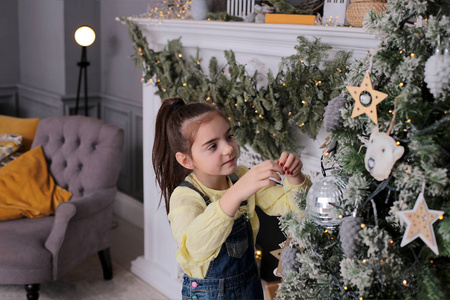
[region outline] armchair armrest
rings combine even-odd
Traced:
[[[53,273],[54,278],[56,278],[57,272],[57,263],[60,250],[65,238],[66,232],[70,222],[87,218],[109,206],[114,202],[117,189],[115,187],[109,189],[95,192],[84,197],[74,199],[59,205],[55,214],[55,219],[50,233],[45,243],[45,246],[53,255],[54,268]]]
[[[73,199],[68,202],[76,207],[76,214],[73,218],[74,220],[83,219],[95,214],[103,209],[108,206],[112,205],[115,199],[116,194],[117,190],[115,187],[109,189],[98,191],[90,194],[83,197]]]

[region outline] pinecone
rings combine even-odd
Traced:
[[[424,73],[425,76],[424,79],[428,87],[433,95],[435,99],[439,99],[440,94],[449,87],[450,81],[450,73],[449,69],[450,65],[450,56],[448,53],[447,49],[443,55],[438,51],[433,55],[429,58],[425,64]]]
[[[342,249],[344,253],[347,258],[353,258],[359,250],[360,246],[360,241],[359,232],[361,229],[361,223],[362,223],[361,219],[357,217],[349,216],[344,219],[340,227],[339,235]]]
[[[342,123],[342,118],[339,110],[342,108],[347,100],[343,97],[342,96],[338,96],[329,101],[327,106],[325,107],[324,118],[324,122],[325,128],[327,132],[331,132],[331,131]]]
[[[280,260],[282,269],[283,271],[283,275],[287,273],[288,271],[293,270],[298,270],[300,267],[300,263],[297,261],[296,256],[297,253],[301,253],[299,249],[295,247],[287,246],[282,251]]]

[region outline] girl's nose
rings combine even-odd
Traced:
[[[233,148],[232,145],[228,144],[226,145],[225,145],[223,153],[224,155],[228,155],[232,153],[233,152]]]

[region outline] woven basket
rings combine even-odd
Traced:
[[[386,10],[386,0],[352,0],[350,5],[348,7],[346,13],[347,19],[350,24],[355,27],[362,27],[363,20],[368,11],[368,10],[372,10],[377,14],[381,12]]]

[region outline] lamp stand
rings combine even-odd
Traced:
[[[78,81],[77,95],[76,102],[75,115],[79,114],[78,113],[80,96],[81,83],[83,72],[84,74],[84,100],[85,116],[88,116],[88,97],[87,93],[88,89],[87,84],[87,68],[90,64],[87,60],[87,47],[83,46],[82,48],[82,52],[81,61],[76,64],[80,67]]]

